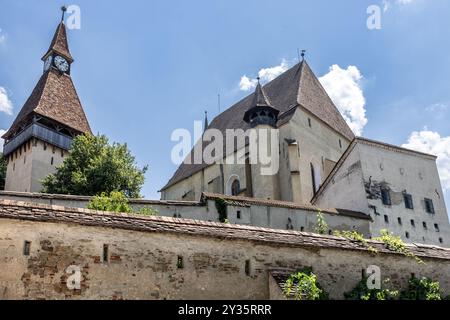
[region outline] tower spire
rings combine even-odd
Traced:
[[[69,63],[72,63],[74,60],[70,52],[69,48],[66,28],[64,22],[65,13],[67,9],[64,5],[61,9],[62,13],[62,17],[60,22],[58,25],[49,48],[42,58],[44,62],[50,54],[56,54],[61,56],[68,60]]]
[[[244,115],[244,121],[248,123],[253,127],[260,125],[269,125],[275,127],[277,122],[279,111],[271,106],[268,98],[265,93],[263,88],[261,85],[259,76],[257,78],[258,82],[254,93],[253,100],[251,106]]]
[[[205,132],[208,126],[208,124],[207,111],[203,112],[205,113],[204,124],[204,130]]]

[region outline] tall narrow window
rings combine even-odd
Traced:
[[[398,218],[398,224],[401,225],[402,225],[402,220],[399,216]]]
[[[250,260],[246,260],[245,263],[245,274],[248,276],[250,276],[251,272],[250,265]]]
[[[412,195],[406,193],[402,196],[404,196],[405,207],[408,209],[414,209]]]
[[[414,227],[415,227],[415,222],[412,218],[411,220],[411,226]]]
[[[320,175],[320,171],[316,169],[312,163],[310,163],[311,174],[312,184],[313,194],[315,194],[318,190],[320,187],[321,179]]]
[[[384,215],[384,219],[385,223],[389,223],[389,217],[386,215]]]
[[[381,190],[382,203],[385,205],[391,205],[391,198],[389,189],[383,188]]]
[[[312,125],[311,120],[312,119],[308,118],[308,125],[311,129]]]
[[[440,231],[439,226],[436,222],[434,225],[434,227],[436,232],[439,232]]]
[[[410,237],[410,236],[409,232],[405,232],[405,235],[408,240]]]
[[[340,138],[339,140],[339,145],[341,149],[342,147],[342,142]]]
[[[106,244],[104,244],[103,247],[103,261],[104,263],[108,263],[109,261],[109,246]]]
[[[427,229],[427,223],[425,222],[423,222],[423,227],[426,231]]]
[[[31,243],[30,241],[26,241],[24,242],[23,255],[25,256],[29,256],[30,254]]]
[[[183,269],[184,267],[184,263],[183,258],[182,256],[178,256],[177,259],[177,268],[179,269]]]
[[[433,202],[431,199],[425,198],[424,201],[425,205],[425,209],[427,213],[434,214],[435,212]]]

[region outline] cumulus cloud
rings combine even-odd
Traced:
[[[0,87],[0,112],[3,112],[9,115],[12,115],[13,107],[13,105],[11,101],[8,96],[6,89],[2,87]]]
[[[328,73],[318,79],[319,80],[343,116],[349,126],[356,135],[362,135],[363,129],[367,122],[365,105],[366,103],[361,84],[363,77],[361,73],[356,66],[348,66],[346,70],[337,65],[332,65],[330,68]]]
[[[431,131],[426,128],[423,129],[425,130],[412,132],[406,144],[402,144],[403,147],[414,150],[431,154],[438,156],[437,163],[443,189],[446,191],[450,191],[450,137],[442,137],[439,133]]]
[[[1,135],[2,137],[6,132],[6,130],[0,129],[0,152],[3,152],[4,141],[5,140],[1,139]]]
[[[271,81],[284,72],[288,70],[289,65],[284,58],[281,63],[282,64],[272,67],[259,69],[261,70],[258,73],[261,83],[266,83]],[[257,80],[248,77],[247,75],[242,76],[239,84],[239,88],[243,91],[247,91],[251,90],[255,88],[257,84]]]

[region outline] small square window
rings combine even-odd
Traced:
[[[439,242],[442,244],[443,243],[443,239],[441,238],[439,238]]]
[[[435,213],[434,208],[433,202],[432,199],[425,198],[424,201],[425,205],[425,209],[427,213],[433,214]]]
[[[387,223],[389,223],[389,217],[386,215],[384,215],[384,221]]]
[[[411,220],[411,226],[414,227],[415,227],[415,222],[412,218]]]
[[[409,232],[405,232],[405,235],[408,240],[410,237],[410,236]]]
[[[300,231],[303,232],[304,231],[304,227],[302,226],[301,225]]]
[[[408,194],[405,193],[404,196],[405,207],[408,209],[414,209],[412,195]]]
[[[237,214],[237,219],[241,219],[241,212],[242,211],[238,210],[236,216]]]
[[[385,205],[391,205],[391,198],[389,189],[382,188],[381,191],[382,203]]]
[[[426,231],[427,229],[427,223],[425,222],[423,222],[423,227]]]
[[[438,224],[434,224],[434,227],[437,232],[439,232],[440,231],[439,226]]]
[[[399,216],[398,218],[398,224],[401,225],[402,225],[402,220]]]

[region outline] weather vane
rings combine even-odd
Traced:
[[[304,61],[305,57],[306,50],[302,49],[304,50],[301,50],[301,56]]]
[[[67,10],[67,8],[64,4],[61,8],[62,13],[62,17],[61,21],[64,21],[65,13]]]

